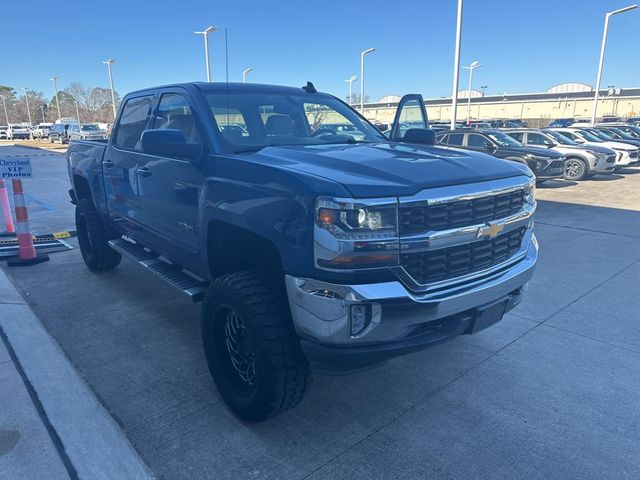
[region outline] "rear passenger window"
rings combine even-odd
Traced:
[[[523,141],[524,134],[522,133],[517,133],[512,132],[508,133],[509,136],[522,143]],[[531,139],[530,135],[529,138],[530,139]]]
[[[490,143],[486,138],[481,135],[477,134],[469,134],[468,137],[467,145],[471,147],[484,148],[491,144]]]
[[[153,124],[153,129],[176,129],[182,132],[186,141],[200,143],[200,136],[196,127],[190,106],[183,95],[175,93],[168,93],[162,95]]]
[[[115,141],[115,145],[120,148],[140,150],[140,141],[141,135],[146,125],[153,96],[130,98],[125,104],[118,126]]]
[[[458,146],[462,145],[463,141],[463,134],[459,133],[453,133],[455,134],[450,134],[449,137],[447,144],[450,145]]]

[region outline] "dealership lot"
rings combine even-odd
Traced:
[[[476,477],[547,478],[634,478],[640,473],[640,334],[638,286],[640,282],[640,167],[579,183],[549,181],[538,189],[539,207],[536,230],[541,246],[540,263],[526,300],[499,324],[475,336],[464,337],[418,354],[400,358],[378,369],[347,377],[319,377],[301,406],[261,425],[243,423],[229,413],[211,381],[200,345],[199,308],[168,286],[125,260],[116,270],[98,276],[86,270],[78,250],[52,254],[50,262],[25,269],[6,270],[63,350],[120,425],[150,468],[161,478],[465,478]],[[67,197],[68,182],[62,154],[15,147],[0,147],[0,153],[33,155],[35,178],[25,184],[35,234],[73,228],[73,208]]]

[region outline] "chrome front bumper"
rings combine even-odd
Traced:
[[[340,285],[286,275],[286,287],[295,330],[301,338],[330,347],[356,347],[402,341],[424,325],[466,312],[510,296],[512,306],[519,302],[523,288],[533,276],[538,256],[538,244],[534,235],[529,231],[522,256],[516,262],[465,283],[434,291],[419,293],[410,290],[399,281],[372,284],[350,285]],[[350,319],[351,305],[370,304],[371,321],[365,329],[356,335],[352,335]]]

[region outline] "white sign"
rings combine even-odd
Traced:
[[[4,158],[0,157],[0,178],[5,179],[9,179],[16,178],[20,179],[27,178],[32,178],[31,159],[29,158]]]

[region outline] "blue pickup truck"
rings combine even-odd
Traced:
[[[230,408],[240,417],[258,422],[298,404],[310,382],[312,373],[342,374],[362,370],[463,334],[472,334],[497,322],[521,300],[538,258],[538,245],[532,230],[535,208],[535,177],[525,165],[504,161],[482,153],[435,145],[435,133],[429,129],[422,96],[406,95],[399,104],[394,124],[386,137],[356,111],[332,95],[317,92],[311,82],[302,88],[249,84],[189,83],[152,88],[128,94],[123,100],[109,141],[72,141],[66,153],[80,248],[86,265],[95,272],[116,268],[123,254],[198,301],[202,300],[201,328],[204,351],[216,385]]]

